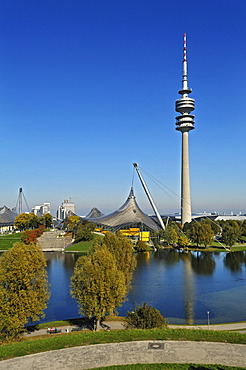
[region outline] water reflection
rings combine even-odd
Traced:
[[[212,275],[215,269],[216,265],[215,259],[214,258],[213,253],[201,252],[196,252],[196,255],[192,254],[192,267],[194,271],[198,274],[208,275]]]
[[[184,296],[185,312],[186,324],[191,325],[194,323],[194,309],[193,305],[194,297],[194,285],[192,267],[192,259],[193,255],[190,253],[188,254],[184,254],[183,258],[184,264]]]
[[[243,250],[242,252],[232,253],[227,253],[224,259],[224,263],[227,268],[233,273],[242,271],[243,265],[245,265],[246,263],[246,254]]]
[[[207,311],[210,311],[211,322],[214,323],[246,320],[244,309],[245,305],[243,297],[246,293],[246,252],[230,253],[181,252],[176,250],[162,250],[155,252],[146,252],[137,255],[138,264],[133,277],[132,288],[128,295],[127,300],[118,310],[119,314],[124,316],[138,304],[146,303],[159,309],[163,315],[167,318],[169,323],[206,324],[207,320]],[[76,301],[70,295],[70,279],[73,273],[74,265],[79,255],[54,252],[46,253],[48,274],[51,287],[51,297],[44,321],[48,321],[79,317]]]

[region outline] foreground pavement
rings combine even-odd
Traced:
[[[217,364],[242,367],[246,367],[245,345],[222,343],[179,341],[139,341],[135,342],[127,342],[121,343],[101,344],[50,351],[7,360],[0,362],[0,370],[19,370],[23,369],[28,370],[57,369],[61,370],[70,369],[90,369],[102,366],[108,366],[124,364],[132,364],[141,363],[145,364],[158,363],[185,363],[208,364]]]

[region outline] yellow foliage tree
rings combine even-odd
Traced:
[[[49,298],[48,285],[46,269],[46,261],[42,250],[34,244],[27,245],[20,242],[15,244],[13,248],[3,254],[0,260],[0,341],[7,341],[19,338],[20,332],[24,330],[24,325],[29,322],[38,320],[40,317],[44,317],[43,310],[47,307],[47,303]]]
[[[71,294],[76,299],[79,306],[80,312],[90,318],[94,317],[96,320],[96,329],[99,322],[104,316],[113,312],[117,307],[121,305],[125,298],[127,291],[127,289],[123,272],[118,269],[115,258],[103,244],[88,256],[84,256],[79,258],[76,263],[74,273],[71,282]]]
[[[115,258],[118,269],[123,272],[127,288],[129,289],[132,279],[132,275],[137,263],[135,254],[133,252],[133,245],[131,241],[127,238],[122,236],[111,233],[107,233],[104,238],[96,240],[93,249],[92,247],[92,252],[97,249],[97,245],[102,245],[106,246],[108,250],[112,253]]]

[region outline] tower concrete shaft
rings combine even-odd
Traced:
[[[182,153],[181,174],[181,224],[183,225],[187,222],[191,222],[191,208],[190,189],[190,185],[189,164],[189,152],[188,137],[188,133],[189,132],[186,131],[182,132]]]
[[[176,130],[181,131],[182,135],[182,143],[181,176],[181,224],[183,225],[187,222],[191,222],[191,208],[190,187],[189,158],[188,132],[194,128],[194,116],[189,113],[195,109],[195,101],[188,96],[193,90],[188,88],[188,65],[186,55],[186,34],[184,34],[184,49],[183,70],[182,89],[177,92],[183,96],[176,101],[176,111],[182,114],[176,117]]]

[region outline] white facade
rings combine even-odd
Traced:
[[[45,214],[50,213],[50,203],[44,203],[44,204],[36,206],[32,208],[32,213],[33,213],[39,217]]]
[[[57,218],[61,220],[63,220],[67,218],[71,213],[75,213],[75,206],[73,202],[69,199],[65,199],[61,206],[58,206],[57,214]]]

